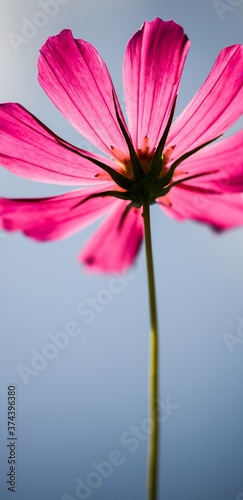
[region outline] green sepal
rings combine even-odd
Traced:
[[[71,209],[76,208],[89,200],[94,198],[101,197],[111,196],[114,197],[124,200],[130,200],[130,196],[128,192],[124,192],[114,191],[110,190],[112,191],[106,191],[92,194],[86,197],[71,208]]]
[[[163,188],[160,195],[158,196],[165,196],[171,189],[173,187],[187,181],[197,178],[205,176],[210,175],[217,172],[217,170],[213,170],[215,171],[210,171],[197,174],[187,177],[185,177],[176,181],[175,181],[168,186]],[[210,194],[219,194],[214,192],[213,192]]]
[[[115,110],[116,116],[123,135],[129,150],[131,162],[131,166],[134,179],[135,180],[139,180],[145,178],[145,173],[140,162],[132,143],[124,125],[119,115],[117,107],[114,92],[113,90],[113,99]]]
[[[115,170],[100,161],[90,157],[78,151],[70,146],[70,147],[65,144],[61,143],[65,148],[82,157],[88,160],[98,166],[103,170],[107,172],[118,186],[124,189],[129,189],[131,186],[133,182],[132,180],[125,176],[124,176]]]
[[[203,148],[215,141],[220,137],[223,135],[221,134],[215,138],[209,141],[208,141],[201,145],[188,152],[183,155],[172,164],[169,170],[163,177],[163,178],[158,181],[159,187],[159,188],[163,188],[168,185],[171,181],[174,174],[176,168],[185,160]]]
[[[125,220],[130,210],[130,209],[134,207],[134,203],[132,201],[131,203],[127,205],[122,214],[120,219],[118,227],[118,231],[121,231]]]

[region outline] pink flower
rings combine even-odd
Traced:
[[[129,41],[124,57],[123,77],[128,126],[125,121],[107,68],[96,50],[88,42],[73,39],[71,31],[65,30],[56,36],[50,37],[42,48],[39,60],[39,82],[52,101],[75,128],[87,139],[104,152],[106,156],[90,153],[73,146],[57,136],[19,104],[9,103],[0,105],[0,163],[10,171],[31,180],[82,187],[59,196],[37,199],[0,199],[0,227],[10,231],[19,230],[36,240],[53,240],[71,235],[104,215],[108,214],[95,234],[81,252],[79,259],[94,271],[122,271],[134,261],[143,239],[142,205],[145,196],[169,215],[177,219],[193,219],[207,224],[220,231],[243,224],[243,157],[242,153],[243,131],[216,143],[208,145],[221,135],[243,114],[243,47],[239,45],[226,48],[220,52],[207,79],[181,115],[172,123],[176,97],[185,60],[190,44],[181,27],[172,21],[165,22],[157,18],[151,22],[145,22],[142,28]]]

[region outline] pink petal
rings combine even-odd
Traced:
[[[112,93],[114,89],[107,67],[98,53],[92,45],[82,40],[74,40],[71,30],[63,30],[59,35],[50,37],[42,48],[38,64],[39,74],[39,82],[51,100],[75,128],[91,142],[106,153],[111,154],[111,144],[119,149],[127,151],[125,143],[116,118]]]
[[[75,206],[83,199],[91,194],[104,190],[98,186],[95,190],[92,188],[80,189],[72,191],[63,195],[48,198],[30,199],[8,199],[0,198],[0,227],[9,231],[13,231],[17,230],[21,231],[26,235],[38,241],[54,240],[69,236],[95,221],[107,212],[113,205],[115,201],[113,197],[102,197],[90,199],[81,205]],[[106,189],[111,189],[115,185],[106,183]]]
[[[122,272],[133,263],[136,256],[140,248],[143,237],[143,220],[141,216],[141,209],[132,208],[129,212],[124,221],[122,227],[119,227],[122,215],[128,203],[122,201],[118,201],[110,216],[105,219],[101,226],[82,251],[78,259],[85,264],[90,271],[99,272]]]
[[[204,177],[200,177],[187,182],[185,183],[189,186],[198,186],[205,189],[214,189],[220,192],[243,192],[243,130],[239,130],[236,134],[209,146],[201,150],[183,162],[179,168],[189,174],[187,175],[192,175],[204,172],[217,170],[217,173],[213,173]]]
[[[212,69],[205,82],[185,109],[172,126],[168,139],[168,144],[175,145],[175,155],[177,158],[182,154],[197,146],[215,138],[223,133],[242,115],[243,109],[243,75],[242,71],[243,61],[243,46],[236,45],[224,49],[220,52]]]
[[[166,207],[161,204],[161,208],[170,216],[175,219],[180,220],[191,219],[208,225],[217,230],[224,230],[243,225],[243,194],[241,193],[212,195],[212,194],[197,193],[183,188],[183,186],[172,188],[170,195],[171,207]]]
[[[136,148],[141,148],[144,137],[148,136],[151,149],[157,145],[168,120],[174,99],[177,93],[184,64],[190,43],[182,28],[172,21],[165,22],[157,18],[151,22],[145,22],[140,30],[130,39],[125,53],[123,73],[126,104],[130,131]]]
[[[92,184],[97,182],[96,174],[102,172],[100,168],[96,166],[89,161],[68,150],[65,146],[69,147],[71,145],[59,138],[35,117],[19,104],[10,103],[0,104],[0,164],[12,172],[16,174],[32,180],[50,183],[70,185]],[[89,157],[97,159],[114,168],[114,163],[103,157],[89,153],[86,153]],[[78,149],[72,146],[75,151],[82,151]]]

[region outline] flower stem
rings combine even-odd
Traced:
[[[158,328],[156,306],[155,285],[153,263],[151,238],[150,217],[150,209],[148,200],[145,199],[143,205],[143,212],[145,235],[145,242],[148,280],[148,284],[150,308],[151,328],[150,332],[151,336],[150,345],[150,378],[149,382],[150,388],[150,407],[151,429],[151,436],[148,455],[148,500],[156,500],[157,496],[158,468],[159,435],[159,428],[157,414],[157,404],[159,393],[158,381],[159,377],[158,370],[159,366],[158,339]]]

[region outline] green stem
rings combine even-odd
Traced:
[[[150,351],[150,417],[152,422],[151,437],[149,448],[148,463],[148,500],[156,500],[157,496],[158,468],[159,435],[159,428],[157,414],[157,404],[159,396],[158,371],[159,366],[158,339],[158,328],[156,306],[155,285],[153,263],[151,238],[150,217],[150,209],[148,200],[144,200],[143,208],[143,212],[145,235],[145,240],[148,283],[150,308],[151,328],[150,332],[151,336]]]

